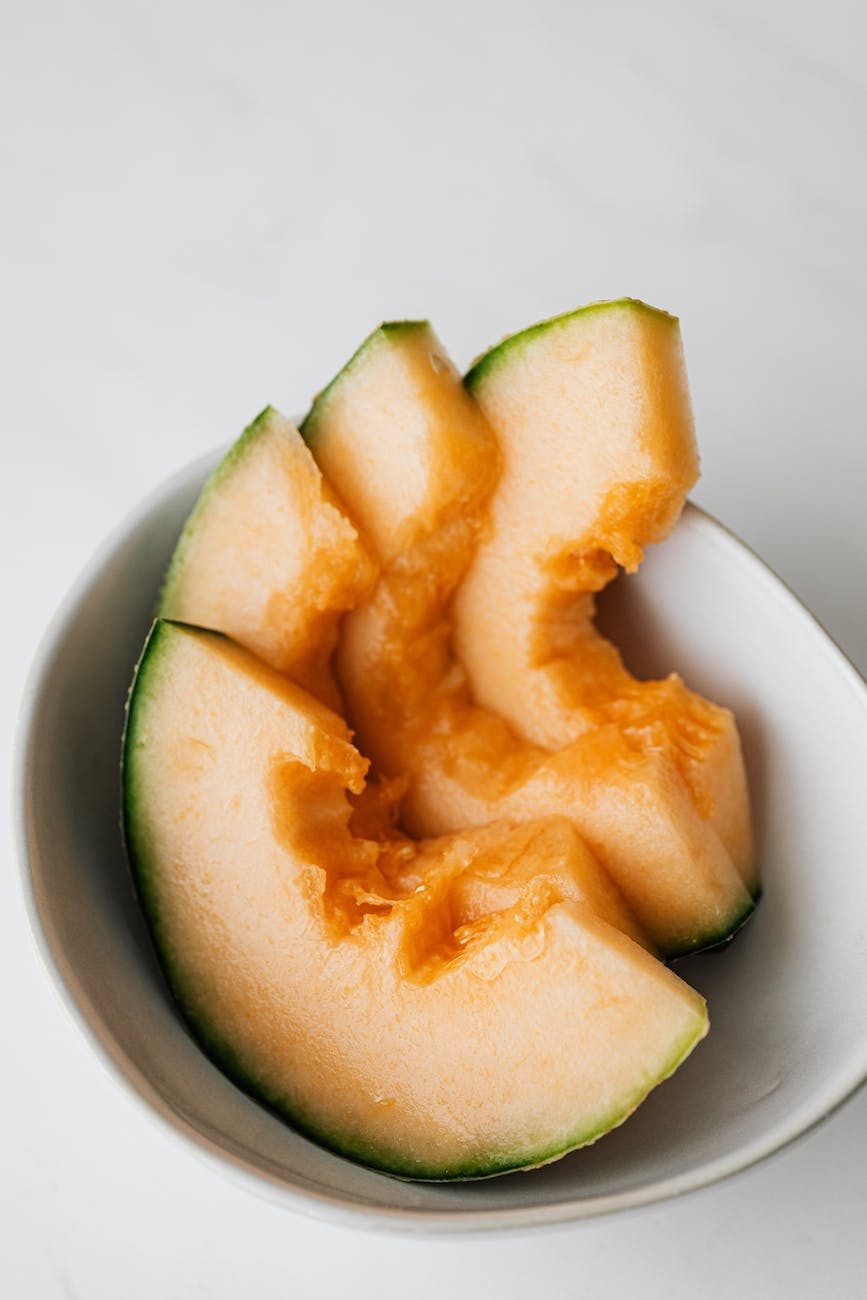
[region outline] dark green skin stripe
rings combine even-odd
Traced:
[[[694,946],[685,947],[666,954],[666,963],[670,964],[682,957],[698,954],[716,954],[726,951],[731,943],[740,932],[755,910],[761,900],[763,890],[759,887],[751,897],[750,901],[737,918],[723,933],[716,936],[706,935],[697,940]]]
[[[122,828],[126,852],[135,888],[161,965],[162,961],[160,940],[161,922],[158,896],[146,867],[147,857],[147,841],[137,789],[135,755],[143,743],[140,733],[150,678],[170,643],[166,630],[173,625],[157,618],[150,629],[135,669],[127,704],[121,751]]]
[[[664,959],[668,965],[681,958],[703,952],[721,951],[726,948],[752,915],[761,897],[761,889],[754,896],[750,896],[745,906],[726,921],[718,930],[706,932],[665,950]]]
[[[178,635],[183,634],[225,640],[222,634],[173,621],[157,618],[150,629],[134,672],[127,703],[121,750],[122,827],[126,849],[135,887],[159,955],[161,950],[159,938],[159,899],[146,867],[147,849],[142,812],[136,792],[135,759],[137,749],[141,746],[140,731],[150,691],[158,687],[160,663],[170,653]]]
[[[122,809],[124,838],[133,880],[161,969],[190,1033],[209,1059],[243,1091],[318,1144],[350,1160],[394,1177],[425,1181],[475,1180],[541,1165],[594,1141],[626,1119],[654,1086],[674,1071],[696,1043],[699,1026],[679,1043],[656,1080],[642,1086],[590,1130],[583,1129],[541,1151],[481,1155],[462,1163],[439,1167],[430,1166],[399,1151],[372,1146],[361,1134],[335,1134],[328,1131],[293,1099],[279,1093],[261,1078],[254,1062],[244,1059],[223,1036],[214,1020],[203,1011],[201,994],[189,986],[167,939],[161,915],[159,877],[147,842],[146,824],[137,787],[136,755],[142,744],[141,734],[150,696],[160,689],[161,666],[180,636],[220,637],[216,633],[160,619],[153,624],[138,662],[130,694],[122,745]]]
[[[161,613],[166,609],[183,566],[187,544],[197,528],[213,497],[225,484],[237,465],[245,456],[261,435],[267,432],[274,420],[283,418],[270,404],[249,424],[220,461],[207,480],[186,522],[171,557],[160,593],[157,612]]]
[[[343,379],[362,365],[371,351],[383,343],[408,332],[430,330],[430,323],[425,320],[405,320],[384,322],[368,335],[343,367],[315,398],[307,415],[298,428],[308,445],[316,436],[319,418],[329,399]]]
[[[677,318],[638,299],[623,298],[615,300],[600,301],[545,320],[507,337],[477,359],[464,377],[464,384],[471,393],[505,362],[513,359],[525,345],[547,333],[555,331],[568,325],[577,318],[613,311],[627,310],[649,315],[661,323],[677,325]]]

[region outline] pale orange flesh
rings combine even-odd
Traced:
[[[467,396],[441,344],[426,323],[408,322],[378,330],[316,403],[304,424],[304,433],[327,480],[362,524],[373,553],[385,564],[399,567],[415,543],[419,530],[432,534],[491,490],[500,466],[496,441],[473,401]],[[319,433],[319,425],[352,428],[352,454],[345,456],[342,445]],[[400,431],[400,453],[395,456],[395,429]],[[459,437],[442,436],[449,427],[459,431]]]
[[[406,779],[402,823],[415,835],[438,834],[502,817],[568,816],[610,873],[647,932],[665,951],[679,951],[723,935],[750,909],[750,899],[731,851],[714,824],[730,809],[743,818],[745,799],[739,744],[729,714],[691,695],[677,682],[647,685],[637,719],[631,701],[644,687],[626,674],[614,649],[591,629],[585,604],[585,635],[600,676],[600,705],[590,726],[587,707],[579,736],[556,753],[515,733],[500,715],[474,704],[463,670],[452,655],[451,599],[488,524],[484,504],[492,478],[479,472],[479,417],[466,416],[470,433],[465,437],[461,413],[466,407],[453,366],[440,363],[420,393],[405,383],[386,392],[387,372],[374,365],[370,381],[379,402],[375,444],[383,464],[399,465],[404,427],[424,428],[427,439],[443,447],[426,452],[426,461],[450,467],[437,481],[437,510],[419,509],[393,491],[394,483],[369,477],[362,420],[349,396],[320,412],[311,446],[321,465],[340,475],[340,493],[362,533],[375,539],[380,506],[388,507],[393,533],[402,537],[400,555],[379,552],[380,574],[375,590],[344,622],[336,662],[350,717],[362,747],[382,774]],[[391,341],[390,373],[398,360],[412,368],[438,344],[416,336]],[[681,745],[671,744],[667,712],[679,698],[686,701],[684,716],[677,715]],[[692,761],[706,770],[702,788],[688,778]],[[692,722],[703,710],[717,727],[700,731]],[[358,396],[365,373],[359,366],[350,392]],[[413,408],[420,401],[426,407],[423,421]]]
[[[584,903],[598,870],[563,819],[519,827],[494,826],[415,846],[401,836],[374,841],[352,835],[346,787],[360,791],[365,763],[353,750],[343,721],[241,650],[206,633],[162,624],[146,655],[133,696],[125,764],[128,839],[161,952],[185,1011],[212,1051],[231,1060],[236,1076],[325,1140],[372,1163],[415,1177],[475,1176],[554,1157],[618,1124],[707,1031],[704,1001],[668,970]]]
[[[622,670],[613,647],[592,631],[588,595],[611,581],[619,566],[636,569],[645,545],[668,534],[698,473],[698,462],[677,321],[634,304],[625,303],[579,312],[502,345],[467,378],[474,396],[498,439],[504,467],[488,504],[489,527],[470,564],[455,601],[455,643],[477,701],[502,713],[524,737],[554,750],[596,725],[601,703],[621,698],[627,684],[635,695],[643,688]],[[552,683],[551,661],[575,697],[567,705],[561,682]]]
[[[615,648],[593,626],[594,596],[619,570],[637,568],[644,548],[669,533],[699,470],[678,321],[630,300],[582,310],[510,341],[469,377],[472,392],[498,438],[504,468],[488,505],[489,527],[458,590],[454,606],[454,643],[476,701],[501,713],[526,740],[557,750],[589,732],[612,723],[635,748],[665,753],[684,780],[700,814],[709,820],[733,862],[751,887],[755,884],[749,803],[737,729],[731,713],[687,690],[676,674],[663,681],[639,682],[626,671]]]
[[[340,615],[359,601],[373,584],[375,567],[294,425],[270,408],[250,427],[209,481],[178,545],[160,601],[161,616],[224,632],[256,653],[264,662],[288,674],[335,708],[339,702],[330,668]]]
[[[521,739],[495,714],[473,705],[464,682],[448,661],[447,627],[427,609],[416,628],[418,640],[406,642],[398,635],[409,631],[388,575],[383,575],[373,601],[347,618],[337,659],[339,678],[360,743],[381,772],[406,777],[407,789],[401,804],[402,825],[414,835],[439,834],[502,817],[533,818],[550,813],[568,817],[609,872],[647,933],[667,952],[690,947],[690,938],[724,934],[728,918],[749,910],[749,896],[711,825],[700,815],[674,765],[658,754],[636,752],[614,726],[596,729],[554,755]]]
[[[592,626],[594,592],[672,526],[696,469],[678,341],[666,323],[613,314],[600,335],[563,343],[571,379],[565,387],[526,358],[504,386],[493,368],[478,389],[486,420],[428,327],[408,324],[379,330],[316,405],[305,426],[319,469],[291,425],[272,411],[250,429],[207,490],[183,537],[163,595],[163,611],[231,633],[257,655],[197,629],[158,624],[133,690],[125,754],[125,815],[131,854],[165,966],[196,1034],[237,1080],[334,1148],[406,1177],[475,1177],[550,1160],[618,1125],[708,1030],[704,1001],[653,958],[723,937],[752,906],[750,829],[739,743],[731,715],[688,691],[679,680],[638,683]],[[342,698],[328,664],[345,611],[336,663],[350,721],[378,772],[372,782],[345,721],[296,683],[334,707]],[[579,429],[563,420],[577,406],[587,415]],[[607,437],[593,439],[601,409]]]

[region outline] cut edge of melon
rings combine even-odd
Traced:
[[[625,310],[645,313],[660,323],[672,326],[679,325],[679,318],[661,309],[652,306],[639,299],[625,297],[617,299],[600,300],[546,319],[506,337],[475,359],[464,376],[464,385],[472,394],[503,361],[510,360],[534,339],[550,331],[567,326],[576,318],[603,311]]]

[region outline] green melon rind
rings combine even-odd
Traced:
[[[368,335],[337,374],[316,396],[307,415],[299,426],[299,430],[306,442],[311,445],[316,436],[320,418],[327,406],[330,398],[349,375],[359,369],[373,350],[390,341],[390,336],[413,331],[430,330],[430,323],[426,320],[402,320],[384,322]]]
[[[762,898],[762,888],[760,884],[750,895],[748,903],[724,929],[718,932],[708,933],[696,940],[695,944],[676,949],[665,955],[667,965],[686,956],[725,951],[752,915]]]
[[[571,311],[546,319],[507,337],[478,358],[466,373],[463,382],[468,391],[472,394],[504,364],[513,360],[522,352],[526,345],[545,334],[566,327],[577,318],[608,311],[627,310],[649,315],[658,322],[677,327],[679,322],[677,317],[637,299],[625,297],[620,299],[595,302]]]
[[[260,413],[244,430],[222,458],[205,483],[195,504],[185,523],[168,565],[158,599],[157,616],[167,614],[185,563],[188,545],[199,527],[214,495],[220,491],[231,477],[235,469],[256,444],[259,438],[270,431],[274,421],[284,419],[274,407],[268,405]]]
[[[122,818],[124,839],[132,876],[162,972],[194,1040],[213,1063],[243,1091],[307,1137],[336,1154],[377,1171],[403,1179],[434,1182],[484,1179],[517,1170],[536,1168],[590,1143],[624,1122],[654,1087],[675,1071],[704,1035],[708,1018],[696,1015],[696,1026],[681,1038],[659,1074],[643,1082],[627,1099],[589,1129],[581,1129],[542,1151],[495,1154],[452,1165],[434,1167],[408,1158],[404,1153],[369,1144],[361,1135],[329,1133],[296,1102],[258,1080],[255,1066],[244,1058],[227,1042],[214,1022],[202,1012],[173,957],[163,929],[158,886],[136,788],[136,755],[139,732],[153,684],[157,681],[163,656],[171,651],[174,627],[212,638],[221,634],[158,618],[151,629],[138,662],[128,700],[122,744]]]
[[[126,706],[126,714],[121,746],[121,823],[127,857],[132,873],[133,881],[158,953],[159,913],[158,899],[151,891],[149,878],[141,866],[146,859],[147,847],[143,828],[140,822],[140,810],[135,788],[135,752],[139,745],[138,736],[148,681],[161,657],[166,628],[172,624],[156,618],[150,629],[135,668]]]
[[[578,1130],[566,1139],[536,1152],[498,1154],[438,1167],[407,1159],[405,1153],[370,1144],[360,1135],[336,1135],[327,1131],[296,1103],[256,1080],[255,1071],[223,1037],[212,1022],[194,1010],[170,967],[161,955],[161,963],[174,996],[195,1039],[208,1058],[242,1091],[306,1137],[332,1153],[380,1173],[403,1180],[429,1182],[477,1181],[513,1172],[532,1170],[557,1160],[577,1149],[590,1145],[627,1120],[653,1089],[675,1072],[705,1035],[707,1018],[697,1019],[696,1028],[683,1036],[657,1076],[641,1084],[628,1099],[591,1128]]]
[[[761,888],[754,894],[749,894],[746,903],[742,906],[718,929],[706,931],[679,944],[674,944],[663,949],[663,957],[667,965],[686,956],[696,955],[705,951],[721,950],[730,943],[755,911],[761,897]]]

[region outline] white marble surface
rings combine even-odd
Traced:
[[[230,437],[267,401],[298,411],[380,317],[429,314],[460,363],[505,331],[592,297],[635,294],[681,314],[706,474],[695,497],[739,531],[799,592],[863,669],[867,669],[867,372],[865,352],[864,7],[858,2],[606,3],[266,3],[15,0],[2,6],[0,272],[4,620],[0,720],[10,734],[25,671],[42,628],[65,589],[103,535],[140,495],[189,458]],[[631,1216],[522,1237],[437,1242],[364,1236],[288,1216],[219,1180],[144,1118],[107,1075],[54,999],[25,927],[8,839],[0,879],[0,949],[5,1027],[0,1116],[0,1290],[9,1297],[89,1300],[358,1295],[591,1297],[626,1294],[633,1283],[648,1297],[861,1297],[867,1205],[867,1093],[787,1154],[720,1187]]]

